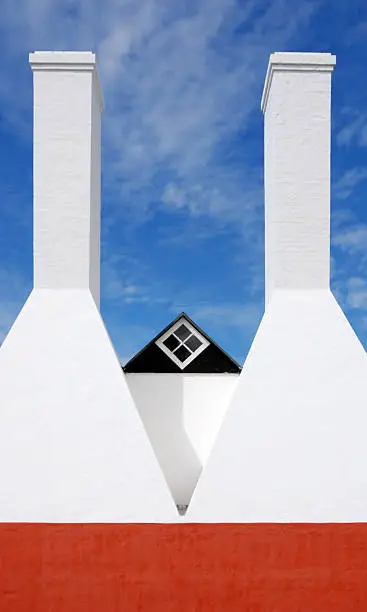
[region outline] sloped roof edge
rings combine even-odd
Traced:
[[[152,345],[166,332],[177,322],[182,318],[184,318],[209,342],[220,350],[233,364],[238,370],[239,373],[242,368],[234,358],[233,358],[219,345],[204,331],[183,311],[164,328],[151,340],[146,344],[122,367],[123,371],[126,371],[127,368],[132,366],[134,362],[148,347]]]

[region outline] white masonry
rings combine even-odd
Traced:
[[[0,521],[57,522],[171,521],[177,519],[177,511],[128,389],[124,376],[99,312],[100,254],[100,140],[102,101],[95,59],[93,53],[37,52],[29,55],[34,77],[34,288],[0,350]]]
[[[367,521],[367,355],[329,289],[330,245],[330,105],[331,77],[336,58],[329,54],[276,53],[271,55],[262,100],[265,126],[266,310],[245,364],[223,424],[193,496],[186,519],[192,521],[225,522],[349,522]]]

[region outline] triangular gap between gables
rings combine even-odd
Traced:
[[[203,468],[214,443],[238,379],[238,374],[228,374],[142,373],[125,373],[126,380],[135,405],[139,413],[180,515],[185,514]]]
[[[180,514],[185,514],[198,479],[219,429],[240,371],[240,366],[184,312],[182,312],[130,359],[123,368],[129,388],[175,501]],[[174,355],[181,347],[186,347],[186,352],[181,353],[181,360]]]
[[[130,396],[138,417],[145,432],[152,451],[161,471],[179,516],[185,516],[191,498],[202,469],[197,456],[183,428],[178,426],[166,427],[166,422],[159,418],[168,414],[159,414],[158,408],[160,404],[159,399],[146,384],[136,386],[132,382],[130,377],[125,374],[118,355],[101,312],[98,312],[111,348],[126,380]],[[175,457],[171,456],[168,464],[165,458],[168,441]],[[172,393],[172,398],[180,400],[182,393]],[[153,405],[151,405],[151,398],[154,397]],[[158,384],[158,391],[163,388]],[[187,461],[182,461],[182,454]],[[192,477],[187,479],[187,472]],[[167,472],[167,465],[171,468]],[[147,406],[146,396],[149,400]],[[157,385],[152,386],[157,389]],[[153,416],[153,420],[148,418]]]

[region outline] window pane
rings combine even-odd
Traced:
[[[183,324],[180,327],[174,331],[175,335],[182,341],[184,341],[191,333],[187,327]]]
[[[202,342],[194,335],[193,335],[185,341],[185,345],[193,352],[195,352],[202,344]]]
[[[182,362],[184,362],[191,354],[189,350],[183,345],[181,345],[174,353],[175,356]]]
[[[179,346],[180,342],[179,341],[172,333],[163,343],[168,349],[172,351]]]

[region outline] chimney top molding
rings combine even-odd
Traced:
[[[97,66],[96,55],[90,51],[79,52],[69,51],[36,51],[29,54],[29,63],[33,72],[38,71],[49,71],[92,72],[95,78],[95,82],[100,101],[101,111],[104,106],[103,98]]]
[[[261,102],[261,111],[265,113],[273,75],[275,71],[314,72],[332,72],[336,64],[336,56],[329,53],[311,53],[279,52],[270,55]]]
[[[84,52],[64,51],[36,51],[29,54],[29,62],[33,70],[51,69],[70,70],[78,69],[85,70],[94,70],[96,66],[96,58],[95,54],[89,51]]]

